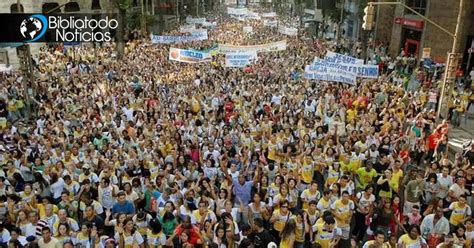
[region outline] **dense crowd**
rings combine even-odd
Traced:
[[[379,65],[381,74],[378,80],[359,80],[355,86],[332,82],[309,81],[303,77],[304,67],[329,49],[361,57],[361,42],[340,44],[306,37],[302,32],[298,37],[286,37],[256,21],[241,22],[227,17],[215,17],[219,25],[209,31],[210,40],[170,45],[152,44],[148,38],[129,41],[124,58],[116,59],[113,44],[96,47],[43,47],[39,55],[33,92],[26,92],[21,73],[1,74],[0,103],[0,221],[0,243],[12,247],[118,247],[122,248],[153,247],[328,247],[472,247],[474,236],[474,221],[471,210],[474,148],[449,160],[447,146],[450,125],[447,121],[438,122],[435,114],[439,92],[437,76],[423,72],[423,65],[404,55],[391,59],[383,46],[374,48],[369,60]],[[224,55],[215,55],[211,63],[188,64],[168,61],[169,47],[205,49],[220,43],[239,45],[261,44],[287,39],[288,49],[280,52],[258,53],[258,61],[242,69],[225,68]],[[450,118],[457,121],[473,100],[469,86],[456,95]],[[243,34],[243,25],[253,25],[254,34]],[[419,85],[410,91],[409,86],[414,74]]]

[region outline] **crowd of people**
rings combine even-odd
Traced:
[[[415,92],[407,89],[407,75],[423,69],[416,63],[395,63],[397,59],[391,60],[384,49],[377,49],[382,71],[378,80],[358,80],[356,85],[306,80],[303,68],[317,57],[323,57],[326,49],[344,49],[349,55],[361,56],[359,48],[340,47],[330,41],[314,40],[302,32],[296,37],[285,36],[255,20],[244,22],[225,16],[215,16],[218,26],[209,31],[209,40],[174,44],[152,44],[148,38],[129,41],[123,58],[115,59],[114,44],[105,44],[100,47],[44,47],[40,52],[33,92],[26,92],[19,72],[1,75],[0,96],[0,197],[0,243],[12,247],[121,247],[257,247],[323,247],[392,247],[410,248],[425,247],[472,247],[474,239],[474,219],[471,211],[474,149],[448,160],[449,122],[437,122],[435,113],[438,97],[437,84],[426,77]],[[187,64],[168,60],[169,47],[205,49],[219,43],[239,45],[261,44],[287,39],[286,51],[259,53],[257,61],[242,69],[226,68],[223,55],[216,54],[210,63]],[[244,34],[241,28],[252,24],[254,34]],[[472,98],[466,89],[467,105]]]

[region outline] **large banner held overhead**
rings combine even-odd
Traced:
[[[266,13],[262,13],[261,16],[261,17],[266,18],[272,18],[277,16],[276,12],[270,12]]]
[[[278,32],[282,34],[284,34],[290,36],[297,36],[298,32],[298,29],[296,28],[287,27],[283,26],[279,26],[278,28]]]
[[[190,34],[192,35],[172,36],[161,36],[150,34],[151,42],[155,44],[159,44],[161,43],[163,44],[181,42],[200,41],[208,39],[208,35],[207,30],[195,30],[195,31]]]
[[[309,79],[314,79],[347,83],[352,85],[356,85],[356,73],[351,70],[350,65],[345,65],[336,63],[332,63],[325,60],[320,59],[316,59],[313,64],[305,66],[305,77]]]
[[[253,51],[254,52],[249,52],[234,54],[226,54],[225,59],[225,66],[228,67],[233,67],[242,68],[248,65],[257,60],[257,52]]]
[[[247,15],[249,11],[248,10],[247,8],[236,8],[228,7],[227,9],[227,13],[230,15],[243,16]]]
[[[196,29],[195,24],[186,24],[188,25],[184,25],[180,26],[179,32],[180,31],[182,33],[191,33],[196,31]]]
[[[256,52],[264,52],[281,51],[286,50],[286,45],[287,47],[286,39],[281,41],[264,44],[259,45],[239,46],[223,44],[219,44],[219,53],[222,54],[235,54],[255,51]]]
[[[379,75],[379,69],[377,65],[366,65],[362,59],[358,59],[353,57],[337,53],[329,51],[325,55],[324,61],[331,63],[338,64],[342,66],[347,70],[353,72],[351,73],[356,73],[357,77],[366,78],[377,79]],[[315,62],[321,59],[317,58],[313,61]]]
[[[325,74],[313,72],[305,72],[304,75],[305,78],[310,79],[316,80],[329,81],[345,83],[352,85],[355,85],[355,79],[351,77],[347,77],[343,75],[339,74]]]
[[[210,53],[201,52],[193,50],[180,49],[176,48],[170,48],[169,55],[169,60],[177,61],[181,62],[190,63],[209,62],[213,59]]]
[[[186,23],[193,24],[202,24],[206,22],[206,18],[194,18],[189,16],[187,17],[186,18]]]
[[[327,51],[327,52],[324,59],[327,61],[334,63],[356,64],[364,64],[364,60],[355,58],[353,57],[337,53],[331,51]]]
[[[264,26],[269,27],[277,27],[278,25],[278,21],[276,20],[264,20],[263,23]]]

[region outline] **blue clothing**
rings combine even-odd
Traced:
[[[236,197],[241,199],[241,200],[244,205],[248,205],[251,199],[251,190],[253,185],[253,181],[246,181],[242,186],[239,182],[239,181],[234,179],[233,181],[234,193],[236,196]]]
[[[114,215],[119,213],[123,213],[127,215],[131,215],[136,213],[134,204],[128,201],[126,201],[125,204],[115,203],[113,207],[112,208],[112,214]]]

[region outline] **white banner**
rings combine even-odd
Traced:
[[[364,64],[364,60],[355,58],[353,57],[337,53],[331,51],[327,51],[327,52],[324,59],[329,62],[334,63],[354,64]]]
[[[286,45],[287,47],[286,39],[281,41],[264,44],[258,45],[240,46],[221,44],[219,44],[218,49],[219,53],[222,54],[234,54],[250,52],[264,52],[281,51],[286,50]]]
[[[337,53],[329,51],[328,50],[324,59],[328,63],[333,63],[338,64],[344,67],[345,69],[354,73],[361,78],[366,78],[377,79],[379,75],[379,69],[377,65],[366,65],[362,59],[358,59],[353,57]],[[319,60],[319,58],[315,58],[315,62]]]
[[[234,54],[226,54],[225,59],[225,66],[228,67],[234,67],[241,68],[246,66],[257,60],[257,54],[256,50],[251,52],[240,53]]]
[[[203,29],[204,30],[196,30],[191,33],[191,35],[163,36],[161,36],[150,34],[151,42],[155,44],[160,43],[169,43],[182,42],[197,41],[206,40],[208,39],[208,35],[207,30]]]
[[[314,63],[305,67],[305,77],[309,79],[316,79],[320,80],[340,82],[355,85],[356,81],[356,77],[357,73],[351,70],[350,64],[344,64],[346,65],[336,63],[332,63],[325,60],[319,59],[315,59]]]
[[[276,20],[264,20],[263,25],[269,27],[277,27],[278,25],[278,21]]]
[[[189,63],[210,62],[212,59],[212,55],[211,57],[210,53],[196,51],[194,50],[190,50],[174,48],[170,48],[169,55],[169,60],[177,61],[182,62]]]
[[[261,17],[268,18],[272,18],[277,16],[276,12],[271,12],[267,13],[263,13],[262,12]]]
[[[195,24],[185,24],[187,25],[182,25],[179,30],[182,33],[191,33],[195,31],[196,31],[196,29]]]
[[[229,7],[227,8],[227,12],[229,15],[233,15],[242,16],[247,15],[249,11],[248,10],[247,8],[236,8]]]
[[[244,26],[243,28],[243,32],[246,33],[253,33],[253,27],[251,26]]]
[[[278,32],[282,34],[284,34],[290,36],[297,36],[298,32],[298,29],[296,28],[287,27],[283,26],[279,26],[278,28]]]
[[[186,18],[186,23],[193,24],[204,24],[202,23],[206,22],[206,18],[194,18],[189,16],[187,17]]]

